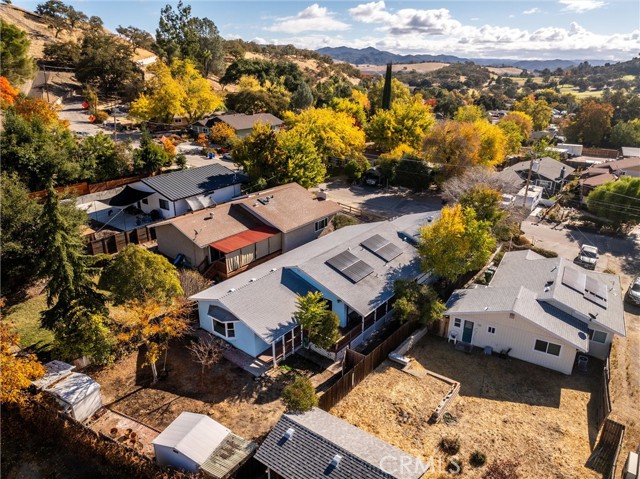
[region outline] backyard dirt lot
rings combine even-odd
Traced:
[[[282,389],[289,379],[287,374],[281,374],[275,379],[267,377],[259,380],[224,359],[205,373],[202,379],[200,366],[194,362],[184,343],[177,343],[170,348],[167,364],[168,375],[154,385],[150,385],[151,373],[148,367],[143,367],[143,354],[138,352],[130,354],[112,366],[93,375],[94,379],[101,384],[103,403],[111,408],[158,430],[163,430],[183,411],[207,414],[239,435],[248,439],[255,439],[267,433],[277,421],[285,409],[280,399]],[[158,369],[162,371],[162,361],[158,362]]]
[[[589,373],[577,373],[567,376],[517,360],[484,356],[480,351],[469,355],[456,350],[442,338],[427,336],[408,354],[424,367],[461,383],[460,395],[454,401],[449,411],[457,421],[447,424],[443,421],[435,425],[426,424],[429,416],[449,387],[433,378],[420,379],[400,371],[387,360],[330,412],[428,462],[433,460],[435,472],[440,472],[438,465],[444,456],[437,448],[441,437],[459,436],[461,444],[459,455],[463,462],[463,477],[480,478],[485,468],[476,469],[469,465],[469,455],[476,450],[484,452],[489,463],[495,459],[514,459],[521,462],[519,470],[523,478],[595,478],[600,476],[583,466],[589,456],[597,435],[595,422],[601,363],[591,359]]]

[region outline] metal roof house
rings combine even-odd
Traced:
[[[236,134],[239,138],[243,138],[250,134],[257,123],[265,123],[269,125],[275,130],[284,124],[282,120],[275,116],[269,113],[260,113],[248,115],[246,114],[232,114],[216,115],[204,118],[192,124],[191,128],[198,134],[202,133],[208,135],[215,124],[221,122],[230,126],[235,130]]]
[[[133,206],[147,214],[154,214],[161,218],[167,219],[228,201],[241,194],[241,185],[247,181],[247,177],[220,164],[213,164],[205,166],[176,171],[145,178],[140,181],[128,185],[108,201],[109,206],[115,209],[122,209]]]
[[[269,367],[301,347],[304,341],[303,333],[294,317],[297,295],[319,290],[340,319],[340,330],[342,337],[330,351],[318,351],[332,358],[341,357],[347,346],[354,348],[380,327],[389,317],[394,304],[393,280],[422,278],[419,255],[415,246],[415,236],[420,226],[432,220],[437,212],[402,216],[395,220],[344,227],[270,260],[190,297],[198,302],[200,327],[224,339],[263,366]]]
[[[201,469],[207,476],[217,479],[225,479],[229,477],[252,456],[255,450],[255,444],[241,438],[219,423],[205,415],[188,412],[182,412],[168,427],[153,440],[154,451],[158,465],[169,466],[189,472],[195,472]]]
[[[302,414],[284,414],[258,449],[255,459],[267,466],[268,479],[418,479],[426,473],[429,466],[414,457],[362,430],[318,408]]]
[[[45,364],[46,374],[32,384],[37,388],[40,389],[54,398],[64,413],[81,422],[89,418],[102,407],[101,392],[100,385],[87,375],[74,372],[75,367],[61,361],[55,360]]]
[[[329,201],[316,199],[304,188],[294,182],[252,194],[232,202],[188,214],[159,223],[155,227],[159,251],[173,259],[181,255],[206,276],[228,278],[277,255],[309,242],[322,234],[340,208],[339,204]]]
[[[491,347],[493,351],[508,351],[510,356],[568,374],[572,373],[576,354],[586,354],[602,359],[606,358],[614,335],[625,336],[625,328],[622,295],[619,278],[615,275],[584,270],[561,258],[545,258],[529,250],[506,253],[487,288],[456,290],[447,303],[445,329],[449,338],[482,348]]]

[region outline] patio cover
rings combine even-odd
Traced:
[[[273,236],[279,233],[279,231],[268,226],[260,226],[256,227],[210,244],[210,246],[226,254],[252,244],[256,243]]]
[[[108,205],[116,207],[126,207],[135,203],[153,194],[153,192],[148,192],[135,189],[127,185],[124,189],[109,200]]]
[[[215,205],[215,201],[210,197],[204,195],[200,195],[195,197],[185,198],[186,201],[190,207],[192,211],[196,211],[213,206]]]

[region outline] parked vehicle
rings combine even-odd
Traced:
[[[595,246],[587,245],[582,245],[582,246],[578,255],[574,261],[577,264],[587,269],[595,270],[596,264],[598,257],[598,251]]]
[[[363,176],[363,184],[369,186],[381,186],[383,180],[382,175],[378,167],[373,167],[368,169]]]
[[[633,280],[628,289],[625,297],[625,301],[631,304],[640,306],[640,275]]]

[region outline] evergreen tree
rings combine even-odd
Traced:
[[[86,218],[82,212],[74,207],[60,204],[57,194],[50,183],[47,197],[40,218],[39,242],[42,246],[40,277],[48,279],[45,289],[49,309],[42,313],[43,326],[53,330],[62,323],[78,308],[83,308],[87,313],[106,314],[105,299],[103,294],[97,291],[93,282],[87,258],[84,254],[85,247],[80,236],[80,228]]]
[[[0,19],[0,57],[2,60],[0,63],[0,76],[4,76],[14,85],[20,85],[33,76],[35,69],[35,63],[32,57],[28,54],[30,42],[25,32],[13,25]]]
[[[383,87],[382,106],[382,110],[388,110],[391,108],[392,98],[392,63],[388,63],[386,68],[384,88]]]

